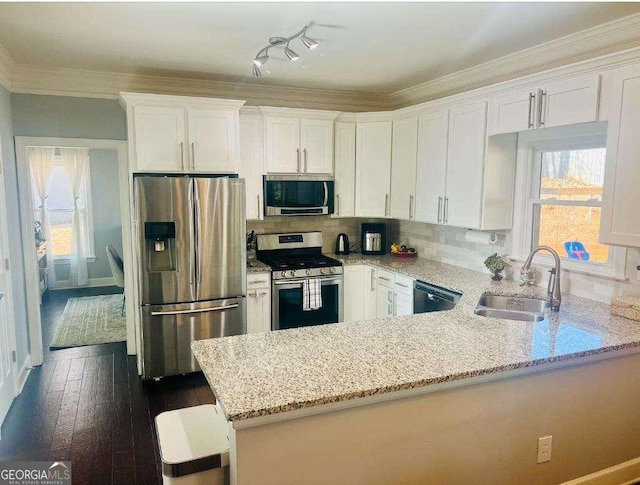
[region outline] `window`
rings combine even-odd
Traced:
[[[70,181],[65,172],[60,155],[55,156],[46,204],[51,228],[51,244],[55,260],[64,260],[70,257],[72,249],[72,224],[74,208],[74,203]],[[78,201],[78,209],[80,217],[80,228],[84,252],[88,258],[94,258],[93,230],[91,212],[90,178],[88,173]],[[34,213],[34,220],[39,221],[40,217],[40,201],[36,190],[32,189]]]
[[[531,249],[541,245],[549,246],[555,249],[563,260],[563,267],[572,270],[601,275],[624,276],[626,250],[599,244],[600,223],[606,153],[606,137],[603,124],[597,123],[588,125],[546,130],[541,133],[522,134],[519,142],[518,169],[522,221],[514,224],[514,228],[521,227],[520,234],[514,236],[515,248],[520,247],[520,257],[525,258]]]

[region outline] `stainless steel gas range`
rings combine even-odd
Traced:
[[[257,235],[257,259],[271,267],[272,271],[272,328],[275,330],[340,322],[343,318],[343,264],[322,254],[322,232],[308,232],[303,233],[269,234]]]

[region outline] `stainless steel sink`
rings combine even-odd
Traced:
[[[483,294],[479,301],[474,313],[481,316],[521,321],[536,322],[542,321],[545,317],[544,312],[549,305],[548,301],[535,298],[530,298]]]

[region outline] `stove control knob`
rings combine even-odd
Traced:
[[[286,271],[282,271],[281,274],[282,277],[286,277]]]
[[[291,271],[290,274],[293,278],[296,274],[296,271],[294,270],[295,271]]]
[[[325,268],[321,268],[320,270],[320,274],[325,274]]]
[[[311,275],[312,272],[311,269],[307,269],[306,271],[306,275]]]
[[[333,267],[330,268],[330,273],[335,273],[336,269]]]

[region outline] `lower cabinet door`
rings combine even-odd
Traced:
[[[377,270],[371,266],[365,265],[364,270],[364,319],[367,320],[375,319],[377,317],[376,284]]]
[[[376,316],[378,318],[385,318],[393,315],[394,307],[394,294],[393,290],[383,285],[378,281],[378,286],[376,292],[376,305],[377,309]]]
[[[364,284],[365,272],[364,266],[360,265],[344,266],[344,322],[363,320],[365,318],[365,293],[366,289]]]
[[[247,299],[247,334],[266,332],[271,331],[271,294],[268,288],[248,290]]]
[[[396,292],[396,301],[395,314],[398,316],[409,315],[413,315],[413,296],[406,293]]]

